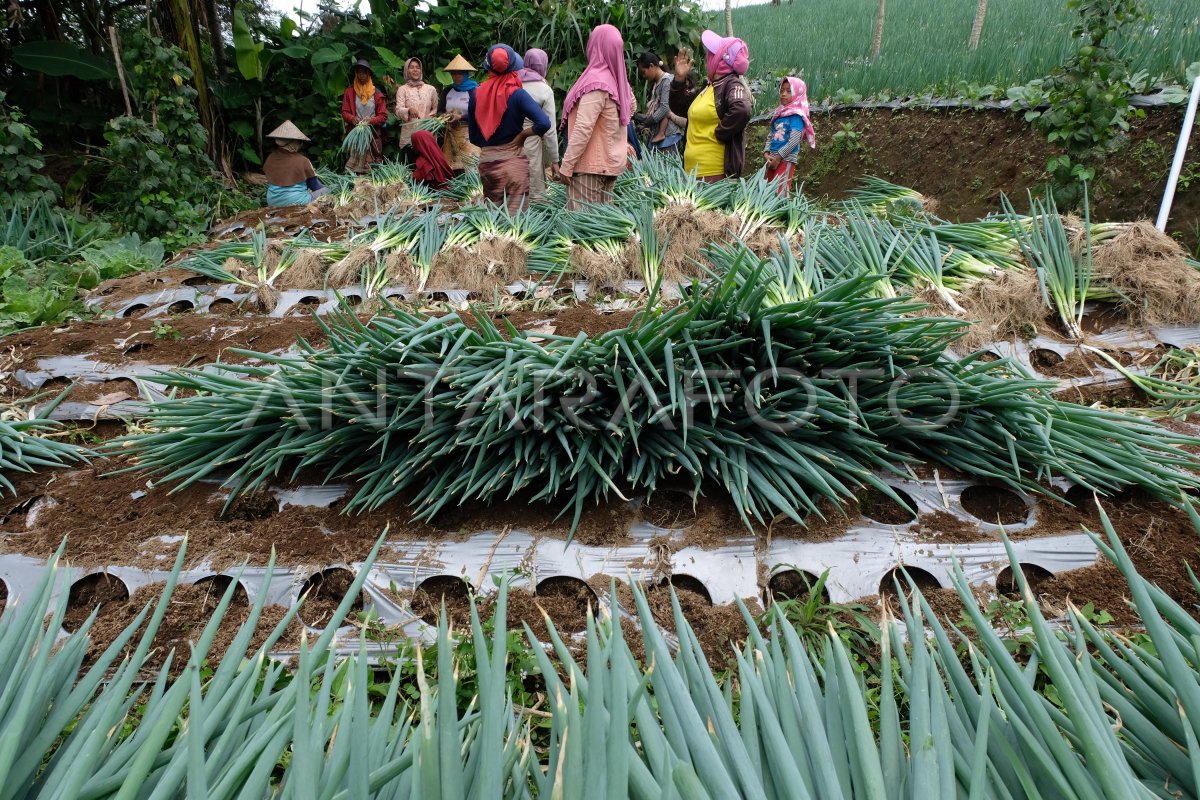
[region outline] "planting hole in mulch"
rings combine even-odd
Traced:
[[[1076,509],[1085,513],[1093,512],[1096,507],[1096,494],[1090,489],[1081,485],[1076,485],[1067,490],[1065,494],[1065,499],[1069,503]]]
[[[215,609],[230,587],[234,582],[234,578],[228,575],[218,574],[199,579],[192,584],[197,588],[205,590],[205,605]],[[234,607],[249,606],[249,599],[247,591],[239,581],[236,585],[230,605]]]
[[[708,590],[702,582],[696,578],[685,574],[677,574],[670,577],[669,582],[678,592],[687,592],[702,598],[707,605],[712,605],[712,601],[711,596]]]
[[[298,614],[304,623],[312,627],[322,627],[330,621],[345,596],[348,592],[356,577],[352,571],[343,567],[334,567],[312,575],[305,583],[301,591],[301,597],[305,598]],[[362,610],[364,606],[363,597],[360,593],[349,610],[348,615]]]
[[[213,278],[206,275],[199,275],[182,280],[182,285],[191,287],[211,285],[218,282]]]
[[[209,305],[208,310],[209,314],[224,315],[228,315],[233,314],[236,310],[236,306],[233,300],[228,298],[217,298]]]
[[[121,579],[105,573],[93,573],[78,580],[70,588],[67,599],[67,608],[63,622],[63,628],[69,632],[78,630],[96,608],[104,609],[104,605],[122,603],[130,598],[129,589]]]
[[[593,590],[583,580],[569,576],[552,576],[542,581],[537,585],[535,593],[538,604],[542,606],[550,616],[560,634],[572,634],[586,631],[587,612],[590,605],[594,616],[599,610],[598,600]]]
[[[995,362],[1000,360],[1001,356],[995,352],[988,350],[990,351],[985,351],[977,355],[977,360],[987,363]]]
[[[9,593],[7,584],[2,580],[0,580],[0,614],[2,614],[6,608]]]
[[[1053,373],[1064,361],[1064,357],[1051,350],[1039,348],[1030,351],[1030,364],[1039,371],[1046,373]]]
[[[122,314],[123,317],[130,318],[148,309],[148,305],[144,304],[133,304],[124,310]]]
[[[306,296],[301,298],[296,302],[295,306],[312,307],[317,307],[322,303],[322,299],[315,296]]]
[[[973,516],[985,522],[993,524],[1007,525],[1022,524],[1028,519],[1029,509],[1022,498],[1014,492],[1004,488],[982,485],[974,485],[966,488],[961,494],[960,501],[963,509]]]
[[[789,569],[777,573],[770,578],[767,589],[768,599],[777,602],[788,600],[798,600],[805,603],[811,596],[812,590],[819,581],[819,577],[809,572]],[[827,589],[822,585],[821,596],[823,601],[828,603],[829,597]]]
[[[882,524],[895,525],[908,524],[916,519],[915,503],[909,495],[900,489],[893,487],[894,493],[902,500],[903,504],[898,503],[878,490],[873,488],[864,490],[856,495],[860,511],[864,516],[871,520]]]
[[[1037,597],[1040,586],[1054,577],[1050,571],[1036,564],[1020,563],[1020,568],[1035,598]],[[998,573],[996,581],[996,593],[1015,600],[1020,599],[1020,589],[1014,573],[1011,566],[1006,566]]]
[[[461,577],[449,575],[440,575],[428,578],[420,583],[413,594],[411,605],[413,612],[428,624],[437,626],[443,600],[445,601],[449,623],[458,628],[469,623],[470,594],[471,588],[467,581]]]
[[[278,502],[268,490],[260,488],[248,493],[244,493],[238,496],[227,508],[223,508],[217,512],[216,519],[220,521],[251,521],[267,519],[276,513],[278,509]]]
[[[168,312],[172,314],[179,314],[191,312],[195,308],[194,303],[188,300],[180,300],[171,304],[168,308]]]
[[[669,529],[686,527],[695,521],[697,513],[692,497],[685,492],[672,490],[661,490],[656,492],[648,499],[643,501],[640,507],[642,519],[659,528]]]
[[[902,588],[906,597],[910,594],[911,588],[914,584],[921,592],[934,591],[942,588],[937,578],[931,573],[918,567],[902,565],[887,572],[880,581],[879,594],[882,601],[889,604],[895,611],[899,609],[897,585]]]

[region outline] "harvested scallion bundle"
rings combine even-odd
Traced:
[[[1068,336],[1077,340],[1083,338],[1082,323],[1084,308],[1092,283],[1092,246],[1090,238],[1085,235],[1083,246],[1078,254],[1073,251],[1069,236],[1052,196],[1040,201],[1029,194],[1032,222],[1028,229],[1014,221],[1012,231],[1019,244],[1026,261],[1035,269],[1044,301],[1049,308],[1057,313]],[[1085,231],[1090,221],[1086,185],[1084,192]],[[1007,212],[1013,217],[1019,219],[1006,196],[1001,199]]]
[[[373,126],[366,122],[360,122],[350,128],[345,136],[339,150],[340,153],[350,158],[361,159],[369,152],[374,141],[375,133]]]
[[[31,473],[43,468],[55,468],[86,460],[91,453],[72,444],[41,436],[59,429],[59,423],[48,418],[51,412],[64,400],[70,389],[68,388],[35,415],[12,409],[0,416],[0,487],[16,495],[16,490],[8,475],[14,473]],[[38,395],[23,402],[31,403],[41,399],[45,395]]]

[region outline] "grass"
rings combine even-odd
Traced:
[[[766,4],[741,7],[733,11],[734,32],[747,41],[752,58],[750,78],[798,74],[808,82],[811,100],[854,100],[853,95],[897,97],[933,89],[940,94],[964,94],[967,86],[1007,88],[1045,75],[1071,51],[1070,30],[1075,18],[1062,0],[1007,0],[990,4],[979,48],[973,53],[967,47],[976,5],[968,0],[894,0],[888,4],[882,50],[877,61],[869,62],[878,0],[840,0],[836,4],[814,0],[793,0],[777,7]],[[1200,58],[1200,17],[1192,0],[1146,0],[1153,19],[1137,26],[1123,44],[1132,56],[1135,69],[1181,83],[1188,65]]]

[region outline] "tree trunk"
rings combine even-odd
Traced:
[[[724,11],[726,30],[726,36],[731,38],[734,34],[733,29],[731,0],[725,0],[725,7]]]
[[[969,49],[974,52],[977,49],[979,44],[988,6],[988,0],[978,0],[977,7],[969,43]]]
[[[168,10],[172,23],[175,42],[186,54],[193,76],[193,84],[197,91],[197,105],[202,123],[208,134],[208,153],[215,163],[219,163],[218,157],[221,150],[217,128],[216,109],[209,91],[197,28],[189,0],[169,0]]]
[[[207,18],[206,23],[210,39],[210,44],[213,52],[214,66],[217,76],[223,76],[225,69],[225,49],[217,0],[205,0],[204,10]]]
[[[781,0],[771,0],[771,5],[774,6],[780,6],[781,4]]]
[[[877,15],[872,48],[871,61],[875,61],[878,57],[881,50],[883,38],[886,4],[886,0],[880,0]]]

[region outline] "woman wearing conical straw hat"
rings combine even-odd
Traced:
[[[383,160],[383,145],[382,128],[387,119],[387,101],[383,93],[374,86],[372,69],[368,61],[361,58],[355,62],[351,84],[344,92],[341,113],[346,126],[347,134],[356,124],[371,124],[374,135],[371,146],[367,152],[361,156],[351,155],[347,160],[346,169],[356,173],[365,173],[371,163],[376,163]]]
[[[277,146],[264,162],[263,170],[267,180],[267,204],[275,207],[305,205],[327,190],[317,176],[310,160],[300,152],[301,146],[310,139],[289,120],[267,135]]]
[[[443,154],[455,174],[461,174],[467,167],[477,165],[480,150],[469,141],[469,127],[466,121],[470,101],[479,85],[470,75],[476,70],[460,53],[454,57],[445,68],[452,78],[453,83],[442,96],[438,111],[451,117],[445,129],[443,144]]]

